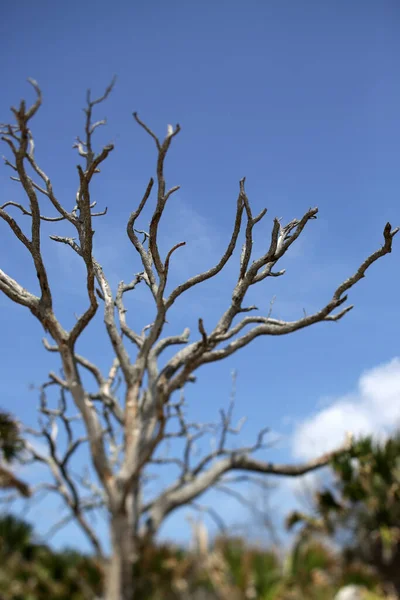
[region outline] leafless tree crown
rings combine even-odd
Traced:
[[[4,162],[13,172],[11,179],[22,185],[28,206],[9,200],[0,207],[0,216],[30,255],[39,281],[40,294],[35,296],[10,275],[0,269],[0,290],[14,302],[26,307],[40,322],[52,341],[43,340],[48,351],[60,354],[62,374],[50,373],[49,381],[41,387],[40,428],[29,433],[45,437],[49,454],[41,454],[33,444],[28,445],[33,458],[48,464],[54,483],[38,486],[45,490],[61,494],[69,511],[61,525],[73,517],[88,536],[98,554],[102,554],[101,544],[87,517],[87,512],[104,505],[113,517],[125,510],[132,533],[140,538],[155,533],[164,519],[176,508],[189,503],[198,508],[197,497],[215,485],[222,490],[236,478],[226,479],[231,471],[243,471],[235,480],[257,473],[296,476],[325,465],[335,453],[328,454],[302,465],[278,465],[256,459],[252,454],[265,446],[266,429],[262,430],[253,445],[235,450],[229,449],[228,436],[238,431],[232,420],[233,404],[221,414],[221,422],[215,425],[203,425],[188,421],[183,395],[179,400],[175,393],[193,380],[199,366],[226,358],[261,336],[285,335],[324,321],[338,321],[353,307],[346,305],[347,293],[378,259],[391,252],[393,236],[398,232],[388,222],[383,231],[383,245],[369,256],[352,275],[337,287],[328,303],[316,312],[294,321],[286,321],[259,314],[257,307],[246,305],[246,296],[251,287],[269,278],[284,275],[279,262],[310,221],[317,217],[318,208],[310,208],[303,216],[284,225],[279,219],[274,219],[268,246],[262,256],[253,256],[254,227],[265,217],[266,209],[254,216],[245,188],[245,178],[240,181],[231,235],[224,253],[215,265],[183,282],[166,294],[167,284],[175,252],[183,250],[184,242],[178,242],[162,257],[159,245],[159,230],[166,204],[180,186],[167,187],[164,170],[165,158],[181,127],[168,126],[166,137],[162,140],[133,112],[134,120],[153,141],[157,152],[155,179],[151,178],[137,207],[128,217],[126,233],[141,261],[142,268],[129,283],[120,282],[115,296],[103,270],[93,253],[93,221],[107,211],[94,212],[96,203],[91,196],[91,183],[114,148],[111,143],[98,151],[94,148],[93,135],[106,121],[93,121],[93,110],[110,95],[114,81],[97,100],[87,94],[84,134],[73,144],[82,160],[78,167],[78,187],[74,204],[70,209],[62,205],[48,175],[36,160],[31,123],[42,103],[41,90],[35,80],[29,80],[37,97],[29,108],[23,100],[17,108],[11,108],[16,123],[1,125],[1,138],[9,148],[11,157]],[[54,243],[65,244],[82,259],[86,270],[87,307],[70,330],[65,329],[55,313],[51,288],[42,251],[42,224],[67,221],[74,233],[69,237],[50,235]],[[213,328],[208,329],[200,317],[194,337],[187,328],[180,334],[165,337],[164,330],[168,311],[185,292],[218,275],[233,255],[242,232],[244,240],[231,301]],[[104,324],[116,358],[105,375],[93,362],[76,351],[77,341],[99,310],[103,310]],[[140,284],[147,286],[156,308],[155,320],[140,332],[130,327],[124,302],[125,295]],[[177,479],[152,498],[144,498],[142,488],[148,477],[146,467],[172,463],[180,470]],[[87,443],[99,483],[75,475],[70,468],[71,458],[80,446]],[[148,230],[138,229],[136,225],[155,187],[155,205]],[[207,433],[213,440],[211,451],[198,457],[193,451],[196,441]],[[183,455],[172,457],[161,450],[169,440],[183,441]],[[49,387],[58,388],[60,396],[58,408],[50,408],[46,395]],[[25,234],[12,214],[16,210],[30,220],[30,235]],[[91,375],[97,391],[89,393],[83,382],[83,372]],[[75,420],[83,422],[85,435],[76,436]],[[71,398],[78,413],[70,415],[67,397]],[[163,360],[163,352],[176,348],[173,357]],[[124,383],[123,401],[117,389],[119,378]],[[58,441],[61,427],[65,443],[63,451]],[[47,204],[54,214],[50,217],[42,204]],[[131,344],[137,349],[132,358]]]

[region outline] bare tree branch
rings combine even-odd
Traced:
[[[162,494],[152,503],[144,508],[149,512],[150,516],[147,527],[156,531],[165,517],[178,508],[194,500],[217,483],[226,472],[238,470],[267,475],[297,477],[308,473],[327,465],[337,456],[350,449],[353,440],[346,440],[345,444],[335,450],[306,463],[297,465],[282,465],[259,461],[248,455],[240,452],[232,452],[228,457],[218,460],[208,469],[200,474],[194,479],[182,485],[173,485]]]
[[[41,405],[40,412],[46,417],[46,421],[43,423],[40,432],[27,427],[26,431],[32,435],[43,437],[47,444],[48,454],[42,454],[27,440],[26,447],[32,457],[37,461],[47,464],[52,474],[54,481],[53,489],[57,490],[70,510],[70,515],[79,525],[90,541],[97,556],[102,557],[103,553],[100,542],[84,515],[89,506],[93,509],[93,503],[88,503],[81,498],[78,488],[69,471],[68,464],[72,456],[81,444],[87,441],[86,436],[74,439],[71,423],[72,418],[67,416],[66,412],[67,408],[62,386],[59,408],[55,410],[48,410],[46,395],[46,388],[53,383],[50,382],[41,387]],[[57,444],[58,432],[57,419],[61,420],[67,435],[67,445],[64,454],[60,457],[57,451]],[[62,524],[68,523],[63,519]]]
[[[202,505],[196,502],[192,502],[189,506],[197,511],[202,514],[208,514],[208,515],[216,525],[221,535],[226,535],[228,532],[228,527],[224,520],[218,512],[210,506]]]
[[[170,381],[169,388],[170,392],[181,387],[186,378],[201,365],[223,359],[231,355],[241,348],[246,346],[256,338],[263,335],[285,335],[324,321],[338,321],[354,307],[352,305],[344,308],[335,314],[331,313],[346,302],[348,296],[343,294],[350,289],[363,278],[368,268],[380,258],[391,252],[393,238],[398,232],[399,228],[392,230],[389,222],[384,228],[384,243],[382,247],[371,254],[362,264],[355,273],[343,282],[335,291],[330,302],[320,310],[313,314],[292,322],[273,319],[269,317],[246,317],[235,326],[230,327],[234,317],[239,313],[240,305],[253,278],[257,276],[257,269],[264,266],[267,255],[271,255],[271,250],[265,255],[261,261],[255,261],[248,273],[252,270],[252,276],[246,280],[247,276],[237,284],[232,297],[232,304],[224,314],[215,328],[207,337],[207,345],[204,344],[204,335],[202,341],[191,344],[176,354],[168,363],[164,369],[165,375],[169,378],[182,368],[181,372]],[[304,227],[306,222],[316,214],[316,210],[311,210],[299,221],[294,221],[282,230],[281,237],[284,241],[285,235],[284,231],[292,231],[293,223],[297,223],[295,232],[290,235],[289,242],[297,236],[298,228]],[[214,349],[222,342],[234,337],[250,324],[257,325],[221,349]],[[273,238],[272,247],[277,248],[279,243],[274,241],[276,236],[273,231]],[[279,253],[282,253],[282,248],[289,243],[281,240]],[[271,256],[274,261],[276,255]]]

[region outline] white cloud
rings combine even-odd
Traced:
[[[394,358],[392,361],[369,370],[361,375],[355,392],[335,399],[326,406],[296,426],[292,441],[292,452],[295,457],[301,459],[307,459],[334,448],[342,443],[346,432],[352,432],[355,436],[367,434],[372,434],[378,437],[384,436],[391,430],[400,425],[400,358]]]

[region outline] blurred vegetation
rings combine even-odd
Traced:
[[[318,535],[326,539],[330,538],[340,545],[344,562],[348,564],[360,563],[371,566],[386,585],[393,588],[400,596],[400,434],[398,433],[385,441],[377,442],[369,437],[362,438],[355,444],[352,451],[337,458],[332,465],[334,476],[334,484],[316,492],[314,499],[314,509],[312,515],[296,512],[292,513],[287,520],[289,528],[301,523],[299,536],[303,538]]]
[[[18,425],[14,418],[7,412],[0,409],[0,457],[6,462],[10,463],[19,458],[24,448],[24,443],[20,433]]]
[[[7,412],[0,409],[0,489],[7,490],[16,490],[21,496],[30,497],[31,493],[29,486],[23,481],[17,477],[10,467],[14,463],[20,461],[24,448],[24,441],[20,434],[19,426],[14,417]]]
[[[138,599],[149,600],[333,600],[339,589],[349,584],[361,586],[365,591],[363,599],[398,598],[400,566],[400,434],[391,439],[379,444],[367,438],[358,441],[351,452],[336,459],[332,465],[333,483],[315,493],[313,511],[309,514],[294,512],[288,518],[288,527],[298,527],[292,546],[284,554],[278,550],[254,545],[239,537],[220,536],[209,542],[207,530],[201,522],[193,525],[193,540],[189,550],[169,544],[159,544],[145,548],[135,568]],[[0,600],[94,600],[101,597],[103,576],[106,565],[74,550],[55,551],[37,539],[31,525],[10,514],[5,514],[0,519]]]
[[[339,555],[319,540],[301,537],[283,559],[277,552],[250,545],[240,538],[218,537],[209,547],[186,550],[166,544],[147,548],[135,569],[138,585],[137,598],[152,600],[245,600],[249,599],[272,600],[332,600],[340,587],[351,583],[364,586],[373,594],[364,598],[371,600],[385,597],[379,594],[379,578],[370,568],[359,564],[346,566]],[[36,540],[31,526],[11,515],[0,517],[0,600],[93,600],[101,597],[104,566],[90,557],[68,549],[56,552]]]
[[[30,525],[12,515],[5,515],[0,520],[0,600],[40,600],[45,598],[59,600],[92,600],[95,595],[101,593],[101,570],[94,560],[75,551],[67,550],[60,552],[54,552],[45,545],[36,542]]]

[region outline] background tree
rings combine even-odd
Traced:
[[[281,465],[256,459],[252,454],[263,448],[267,429],[261,430],[254,445],[230,450],[229,436],[237,431],[232,422],[232,406],[221,414],[221,424],[203,425],[187,420],[184,396],[176,399],[200,367],[227,358],[260,336],[286,335],[318,323],[339,321],[352,307],[343,307],[347,299],[346,293],[361,279],[372,264],[391,251],[395,231],[386,223],[382,247],[371,254],[352,275],[337,287],[328,303],[316,312],[290,322],[259,314],[257,308],[246,304],[247,292],[255,285],[285,273],[276,266],[312,219],[316,219],[318,208],[311,208],[300,218],[283,225],[279,219],[274,219],[268,248],[260,257],[252,258],[254,228],[266,214],[266,209],[254,216],[245,189],[245,180],[241,179],[231,236],[224,253],[215,266],[170,289],[169,276],[174,254],[186,244],[180,240],[162,257],[159,245],[159,229],[167,202],[180,187],[167,188],[164,173],[165,158],[181,127],[170,126],[163,141],[134,113],[135,122],[152,138],[157,150],[156,181],[151,178],[139,205],[128,217],[126,232],[141,261],[140,269],[129,284],[121,282],[114,296],[106,275],[93,253],[93,220],[106,212],[93,212],[95,204],[91,194],[93,180],[114,147],[110,143],[97,152],[93,145],[93,134],[105,121],[92,121],[93,109],[111,93],[112,83],[101,97],[93,100],[88,92],[83,139],[78,137],[75,146],[84,163],[78,166],[78,187],[74,206],[67,208],[62,205],[50,178],[37,161],[31,123],[41,104],[42,96],[38,83],[30,81],[36,93],[36,101],[28,108],[24,100],[12,110],[16,123],[2,126],[2,139],[8,145],[12,158],[5,163],[13,172],[12,179],[20,183],[30,206],[8,200],[0,209],[0,215],[30,255],[38,278],[39,295],[27,290],[9,275],[0,270],[0,290],[12,301],[26,307],[41,324],[54,343],[45,342],[46,348],[60,356],[61,374],[52,372],[41,390],[41,427],[31,434],[44,436],[49,448],[48,456],[30,447],[33,458],[48,464],[54,480],[45,489],[61,494],[69,511],[69,519],[74,519],[89,538],[97,555],[103,557],[104,553],[95,530],[87,519],[87,512],[103,504],[109,516],[112,551],[105,592],[107,600],[130,600],[134,592],[133,566],[148,540],[152,539],[165,519],[179,507],[193,503],[207,490],[222,483],[229,472],[298,476],[325,465],[344,448],[301,465]],[[50,223],[55,227],[61,222],[70,226],[77,237],[51,234],[50,238],[56,243],[65,244],[82,259],[86,269],[87,306],[70,330],[65,329],[55,312],[52,292],[42,251],[42,228]],[[237,278],[230,303],[215,325],[206,324],[199,318],[197,335],[189,342],[190,332],[167,334],[167,313],[183,294],[219,274],[232,256],[239,241],[243,221],[244,237]],[[104,323],[115,357],[107,375],[77,350],[80,337],[94,319],[101,301]],[[144,283],[154,304],[154,320],[138,333],[128,325],[124,300],[126,294]],[[70,468],[73,454],[87,442],[92,463],[98,481],[78,479]],[[146,486],[156,465],[169,465],[179,468],[177,479],[151,497]],[[136,224],[150,198],[155,182],[156,198],[148,231],[136,229]],[[208,434],[214,445],[199,458],[193,453],[194,443]],[[16,209],[30,221],[30,234],[26,234],[8,210]],[[47,392],[52,388],[60,390],[59,408],[48,407]],[[166,444],[176,441],[183,452],[179,457],[166,454]],[[44,198],[53,210],[52,216],[43,210],[38,198]],[[69,397],[79,414],[70,415]],[[83,421],[82,436],[74,423],[77,419]],[[87,383],[87,373],[92,376],[96,389]],[[92,497],[81,494],[84,486],[88,487]],[[63,439],[59,437],[58,422],[63,427]],[[116,389],[120,376],[124,389]]]
[[[335,480],[333,485],[317,491],[314,498],[314,514],[309,515],[298,512],[292,513],[288,520],[289,527],[302,522],[302,536],[317,532],[327,536],[333,536],[343,546],[343,555],[347,563],[360,561],[374,567],[384,582],[392,584],[399,596],[400,589],[400,432],[382,443],[370,437],[361,438],[351,450],[335,458],[332,463]]]
[[[100,567],[92,558],[75,551],[67,550],[55,552],[44,544],[40,543],[31,525],[11,515],[0,516],[0,599],[5,600],[45,600],[50,597],[59,600],[91,600],[101,592],[102,573]]]
[[[25,497],[29,497],[31,493],[29,486],[15,475],[9,467],[14,462],[21,458],[25,445],[20,433],[20,427],[13,417],[8,413],[4,411],[0,411],[0,489],[13,489],[17,490],[18,494]]]

